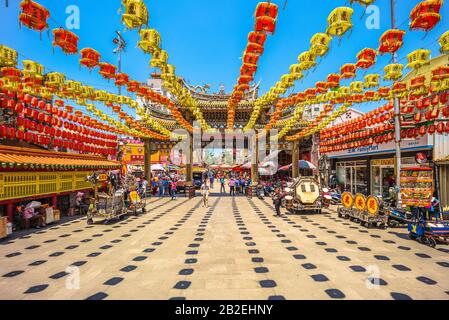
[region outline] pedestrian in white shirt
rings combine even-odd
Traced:
[[[207,184],[207,180],[204,180],[204,181],[201,187],[201,191],[203,198],[203,206],[207,208],[208,208],[208,201],[210,188]]]

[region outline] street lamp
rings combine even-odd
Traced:
[[[395,150],[396,158],[395,156],[396,185],[400,191],[401,185],[401,179],[400,175],[401,169],[401,135],[400,104],[399,99],[395,94],[394,99],[394,113],[395,135]],[[395,10],[395,0],[390,0],[391,21],[391,25],[392,29],[396,29]],[[398,195],[397,206],[401,208],[402,201],[401,192],[399,191]],[[393,55],[393,63],[397,63],[398,60],[396,51]]]
[[[121,31],[116,31],[117,36],[113,39],[113,43],[117,46],[113,51],[114,54],[118,54],[118,73],[121,73],[121,55],[122,51],[127,51],[125,50],[126,46],[126,42],[122,36],[120,32]],[[119,90],[119,96],[121,93],[121,88],[119,85],[118,92]]]

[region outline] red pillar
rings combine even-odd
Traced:
[[[57,197],[55,194],[52,198],[52,204],[53,208],[55,208],[56,210],[57,206]]]
[[[14,203],[10,202],[9,204],[8,202],[6,209],[6,213],[8,218],[8,222],[13,222],[14,208]]]

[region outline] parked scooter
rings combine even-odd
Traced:
[[[342,197],[341,193],[335,190],[331,190],[330,193],[331,199],[332,197],[331,203],[334,205],[340,205],[341,203],[341,197]]]
[[[327,188],[323,188],[321,193],[321,197],[322,203],[324,208],[329,208],[332,203],[333,205],[333,199],[331,195],[330,190]]]
[[[260,200],[264,200],[265,196],[265,194],[264,187],[260,185],[258,185],[256,189],[256,195]]]
[[[411,222],[412,217],[412,213],[404,209],[396,207],[397,201],[397,190],[394,188],[390,188],[389,193],[389,197],[382,200],[382,213],[388,216],[388,227],[397,227],[407,225]]]

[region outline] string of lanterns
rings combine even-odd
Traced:
[[[328,17],[328,26],[325,33],[317,33],[311,38],[309,50],[302,53],[298,56],[298,64],[291,65],[289,69],[289,73],[283,75],[279,81],[265,94],[256,100],[255,107],[247,125],[245,129],[250,129],[254,127],[263,107],[273,103],[290,88],[294,86],[295,81],[302,79],[304,77],[303,73],[317,65],[316,58],[325,56],[329,50],[329,45],[333,37],[341,37],[353,26],[352,21],[353,9],[349,7],[340,7],[333,10]],[[268,125],[265,129],[270,130],[279,118],[286,105],[286,101],[282,100],[275,104],[275,111]]]
[[[334,102],[342,103],[344,97],[348,91],[346,87],[339,87],[339,80],[344,78],[349,79],[355,77],[357,68],[366,69],[374,65],[377,54],[375,50],[368,48],[364,48],[357,56],[357,64],[345,64],[340,70],[340,75],[334,74],[329,75],[327,82],[317,82],[315,92],[323,94],[330,88],[338,88],[337,94],[330,92],[325,96],[318,96],[316,102],[319,103],[325,102],[334,95],[338,100]],[[362,95],[363,88],[369,88],[378,87],[380,75],[376,74],[367,74],[364,79],[364,83],[357,81],[351,82],[349,90],[356,94],[349,97],[346,102],[352,103],[366,101],[375,101],[386,97],[393,98],[394,96],[403,97],[408,94],[406,83],[400,82],[395,82],[392,89],[384,87],[379,88],[377,93],[369,90]],[[395,53],[403,44],[403,36],[405,32],[401,30],[393,29],[384,33],[381,37],[379,51],[381,54],[388,53]],[[412,52],[407,56],[408,62],[407,67],[415,70],[429,63],[430,50],[419,49]],[[432,91],[439,91],[444,90],[449,86],[444,76],[447,72],[446,68],[440,67],[433,71],[433,76],[430,89]],[[413,99],[427,93],[428,89],[425,85],[425,76],[420,76],[411,79],[410,84],[411,93],[409,98]],[[402,78],[402,71],[404,66],[400,64],[391,64],[384,67],[385,75],[384,80],[391,80],[395,81]],[[439,41],[442,53],[447,52],[449,45],[449,32],[445,32],[440,38]],[[292,118],[289,126],[284,127],[279,136],[283,137],[293,125],[294,121],[298,116],[298,112]],[[439,1],[433,1],[436,7],[431,10],[432,15],[437,16],[440,8],[438,7]],[[430,30],[441,19],[439,18],[431,20],[435,23],[429,23],[426,31]],[[280,116],[281,111],[273,115],[274,119]],[[419,5],[413,10],[415,11],[423,7]],[[273,124],[271,121],[267,128],[270,128]],[[411,17],[413,25],[413,11]],[[312,89],[307,90],[312,93]]]
[[[105,62],[101,62],[101,56],[99,52],[91,48],[85,48],[80,51],[81,58],[79,64],[89,69],[99,67],[99,74],[105,79],[109,80],[114,79],[117,87],[127,86],[131,82],[131,90],[136,87],[136,82],[129,79],[129,75],[125,73],[117,73],[117,68],[112,64]],[[21,4],[22,11],[19,17],[21,23],[31,29],[36,30],[41,32],[48,27],[47,19],[50,17],[49,11],[39,4],[33,1],[28,0],[24,0]],[[142,1],[132,1],[128,0],[122,2],[125,7],[125,12],[122,16],[122,20],[127,28],[131,29],[139,27],[148,22],[148,13],[144,4]],[[59,47],[67,54],[78,54],[78,38],[73,32],[60,28],[53,30],[53,47]],[[131,100],[131,98],[122,96],[118,98],[116,96],[108,101],[115,102],[119,102],[123,101],[127,103],[134,102],[129,106],[133,108],[137,107],[137,102]],[[167,133],[165,128],[155,120],[150,123],[155,130],[162,132]],[[59,80],[62,86],[64,77],[60,74],[55,74],[53,83]],[[76,89],[77,83],[68,83],[74,85]]]
[[[161,49],[161,38],[156,29],[142,29],[139,31],[140,39],[137,46],[145,52],[152,55],[150,66],[155,68],[159,68],[162,73],[161,77],[163,81],[163,85],[165,89],[177,98],[178,102],[185,107],[188,107],[192,112],[203,130],[210,130],[211,128],[206,122],[196,100],[191,95],[189,91],[183,86],[182,81],[175,73],[175,67],[167,62],[168,60],[168,54],[165,50]],[[182,116],[178,108],[173,104],[168,104],[167,106],[178,121],[178,122],[190,132],[193,130],[191,126]]]
[[[43,73],[44,67],[35,61],[27,60],[22,61],[24,66],[23,72],[16,68],[17,62],[17,52],[14,50],[1,45],[0,50],[0,65],[2,74],[1,78],[3,89],[12,92],[16,92],[21,91],[32,95],[39,96],[47,100],[53,100],[54,95],[62,99],[74,100],[77,104],[87,106],[89,112],[96,112],[96,115],[116,126],[119,122],[108,117],[97,109],[93,104],[88,105],[87,100],[102,102],[114,110],[118,110],[116,105],[114,109],[114,104],[127,104],[131,107],[137,107],[137,102],[128,97],[115,95],[102,90],[94,90],[94,88],[88,86],[84,86],[79,82],[71,80],[66,80],[63,74],[55,72],[49,73],[44,77]],[[135,120],[120,110],[118,116],[129,124],[134,124]],[[145,136],[166,139],[167,137],[151,131],[147,131]],[[126,126],[120,126],[122,130],[126,130]],[[135,136],[140,136],[135,132],[131,132]]]
[[[268,2],[259,2],[256,8],[255,15],[255,24],[254,31],[250,32],[248,36],[248,43],[244,52],[242,65],[240,71],[240,75],[228,102],[228,121],[227,125],[228,129],[234,129],[234,124],[236,107],[243,99],[246,92],[250,89],[249,85],[253,80],[258,67],[258,62],[264,51],[264,45],[267,38],[267,34],[272,34],[275,32],[278,13],[278,5]]]

